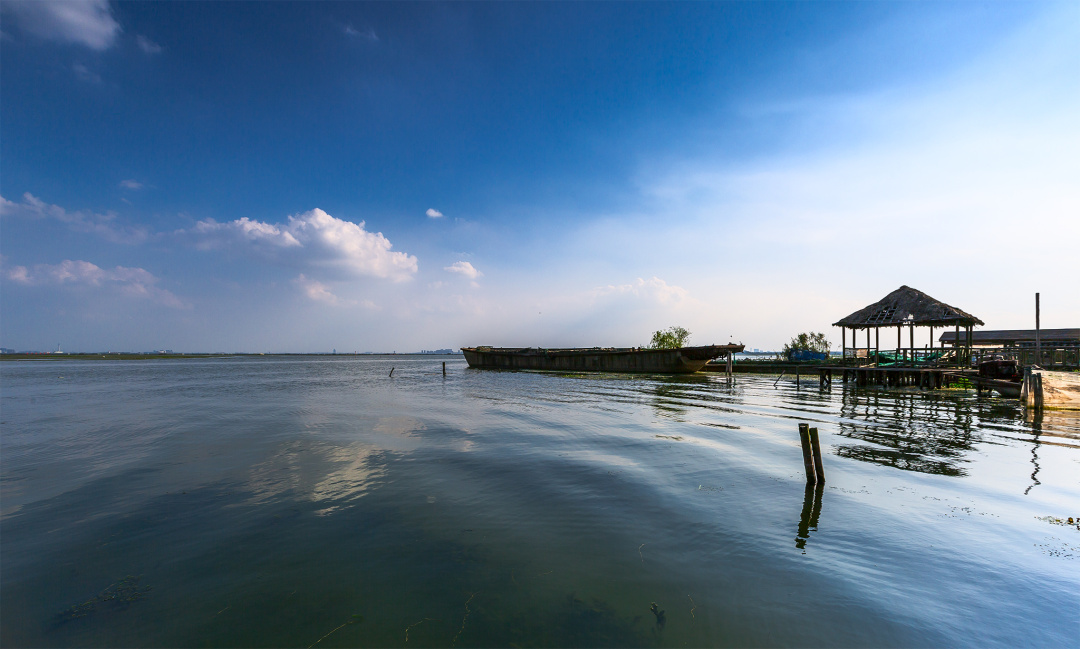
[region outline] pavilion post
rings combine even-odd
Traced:
[[[842,335],[842,353],[841,357],[842,363],[846,358],[846,327],[841,325]]]
[[[912,320],[909,325],[909,345],[911,349],[911,353],[912,355],[911,359],[914,363],[915,358],[914,337],[914,320]]]
[[[959,337],[960,327],[958,320],[955,325],[955,337],[953,343],[954,353],[954,357],[956,361],[957,366],[960,367],[960,349],[959,351],[960,343],[960,335]]]

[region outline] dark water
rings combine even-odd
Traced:
[[[1080,530],[1059,519],[1080,515],[1080,416],[1061,414],[1032,419],[1009,403],[958,391],[927,393],[794,385],[785,378],[740,375],[733,386],[714,375],[667,377],[469,371],[459,357],[269,357],[164,361],[3,363],[2,370],[0,640],[4,646],[637,646],[1076,647],[1080,631]],[[802,420],[820,428],[828,482],[820,492],[806,491],[796,425]]]

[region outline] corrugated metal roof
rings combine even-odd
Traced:
[[[973,332],[973,344],[1004,344],[1022,342],[1035,343],[1035,329],[1028,330],[985,330]],[[1070,342],[1075,343],[1080,342],[1080,328],[1072,328],[1068,329],[1040,329],[1040,341],[1048,343]],[[956,337],[956,331],[945,331],[939,338],[939,342],[953,342]],[[960,333],[961,340],[965,339],[965,332]]]

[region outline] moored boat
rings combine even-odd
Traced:
[[[630,348],[499,348],[487,347],[461,348],[470,368],[564,371],[629,372],[658,373],[692,373],[701,370],[709,360],[742,351],[743,345],[728,344],[664,349]]]

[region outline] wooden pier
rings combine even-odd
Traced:
[[[820,387],[830,387],[836,373],[844,383],[852,382],[856,387],[878,386],[895,387],[909,386],[927,389],[940,389],[949,387],[955,382],[969,375],[976,376],[978,370],[960,370],[953,368],[882,367],[874,366],[819,366],[812,369],[818,372]]]

